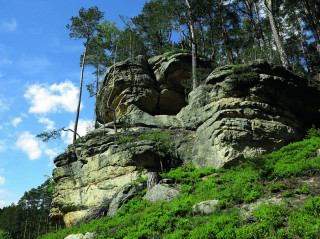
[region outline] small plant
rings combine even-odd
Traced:
[[[84,136],[82,136],[78,138],[74,141],[72,142],[75,144],[81,143],[84,139]]]
[[[291,197],[293,194],[291,191],[287,190],[286,190],[283,195],[283,197]]]
[[[302,188],[300,189],[296,189],[295,188],[294,193],[299,194],[309,194],[310,190],[310,188],[307,184],[303,184]]]
[[[242,72],[243,70],[244,69],[245,69],[243,64],[240,64],[232,67],[232,72],[235,73]]]
[[[184,89],[185,101],[187,103],[189,103],[188,94],[190,93],[192,85],[192,79],[188,78],[190,79],[185,79],[180,82],[180,83]]]
[[[122,129],[126,131],[130,126],[131,118],[131,116],[127,113],[127,109],[125,109],[121,111],[121,115],[122,121],[121,120]]]
[[[273,184],[269,187],[269,191],[273,193],[279,192],[284,190],[288,188],[287,187],[285,184],[278,183],[274,183],[276,184]]]
[[[117,145],[123,144],[129,142],[133,141],[137,138],[135,136],[131,136],[125,137],[125,136],[121,138],[117,141],[116,142]]]
[[[312,125],[312,126],[308,131],[305,137],[307,139],[309,139],[313,137],[320,137],[320,129],[315,127],[315,125]]]

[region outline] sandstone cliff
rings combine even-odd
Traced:
[[[290,142],[301,139],[312,123],[320,122],[320,93],[314,85],[306,79],[284,69],[259,61],[248,65],[226,66],[214,70],[209,74],[200,76],[201,85],[187,96],[180,82],[190,78],[191,64],[191,56],[187,54],[177,54],[169,57],[162,55],[149,59],[139,56],[133,60],[117,63],[115,69],[115,87],[112,91],[113,68],[109,68],[102,82],[98,97],[96,110],[98,121],[103,124],[100,128],[86,135],[81,142],[70,146],[68,150],[55,159],[56,168],[52,174],[57,184],[54,195],[52,216],[58,218],[62,216],[68,227],[86,218],[99,216],[103,212],[108,213],[108,206],[121,190],[127,199],[139,191],[125,186],[129,183],[145,177],[150,172],[165,170],[184,164],[193,163],[197,168],[212,167],[219,168],[238,163],[248,157],[252,157],[273,151]],[[171,147],[170,153],[160,158],[157,142],[147,137],[138,137],[142,134],[149,135],[168,130],[166,137]],[[111,107],[115,109],[120,133],[114,136],[111,113],[105,107],[111,91]],[[200,66],[210,72],[210,62],[200,59]],[[184,101],[188,97],[188,104]]]

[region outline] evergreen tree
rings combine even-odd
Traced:
[[[95,6],[88,9],[82,8],[79,11],[79,16],[75,17],[71,17],[72,24],[65,26],[72,32],[69,34],[70,38],[80,39],[84,39],[84,47],[85,47],[82,59],[81,70],[79,97],[76,117],[74,129],[74,133],[73,140],[76,140],[77,133],[77,129],[79,117],[81,101],[82,92],[83,78],[83,74],[86,60],[86,56],[89,44],[89,43],[95,35],[99,26],[99,22],[102,18],[104,14],[97,9],[99,8]]]

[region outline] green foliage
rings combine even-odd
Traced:
[[[0,229],[0,239],[12,239],[11,235],[7,232]]]
[[[17,204],[13,204],[4,208],[0,209],[0,238],[8,239],[12,237],[13,239],[17,239],[24,238],[24,233],[31,238],[35,238],[39,235],[42,235],[46,233],[51,230],[49,215],[51,207],[52,197],[52,182],[49,177],[43,184],[36,188],[32,188],[30,191],[24,193],[24,194],[20,199]]]
[[[180,82],[180,83],[184,89],[185,100],[187,104],[189,102],[188,95],[190,93],[192,86],[192,80],[190,77],[189,79],[185,79]]]
[[[216,170],[212,168],[207,168],[200,170],[196,168],[192,165],[187,165],[189,166],[180,167],[169,172],[160,174],[161,178],[169,178],[174,179],[177,183],[181,183],[191,185],[193,185],[198,182],[201,181],[201,177],[214,173]]]
[[[54,130],[50,132],[44,132],[37,135],[36,136],[36,137],[41,139],[42,141],[47,143],[49,140],[53,139],[57,139],[61,137],[61,133],[62,129],[57,129],[59,130]]]
[[[84,140],[84,136],[80,136],[82,137],[78,137],[74,142],[73,140],[73,144],[77,144],[82,142]]]
[[[288,190],[287,189],[283,195],[285,197],[290,197],[294,194]]]
[[[121,137],[117,142],[116,140],[116,144],[118,144],[118,145],[134,141],[135,139],[136,141],[136,137],[134,136],[127,136],[129,137],[123,136],[125,137]]]
[[[90,7],[88,10],[82,7],[79,11],[79,17],[71,17],[70,21],[71,20],[72,24],[67,24],[67,28],[72,32],[69,34],[70,38],[82,39],[82,38],[86,40],[86,43],[90,42],[89,41],[93,36],[95,32],[98,28],[99,21],[101,20],[104,14],[103,12],[99,11],[97,6],[93,7]]]
[[[187,49],[177,49],[166,53],[166,56],[169,57],[176,54],[181,53],[191,53],[191,51]]]
[[[309,186],[307,184],[303,184],[302,188],[300,189],[296,189],[295,188],[294,193],[299,194],[309,194],[310,190]]]
[[[166,52],[166,56],[169,57],[170,57],[176,54],[181,53],[187,53],[191,54],[191,50],[187,49],[177,49],[172,51]],[[206,58],[208,57],[203,54],[199,52],[197,52],[197,56],[200,57]]]
[[[288,221],[288,238],[319,238],[320,232],[320,223],[319,212],[320,205],[319,201],[320,201],[319,197],[315,197],[310,200],[306,201],[301,209],[296,210],[289,216]]]
[[[306,135],[306,139],[309,139],[313,137],[320,137],[320,131],[319,127],[318,129],[314,126],[316,125],[312,125],[312,126],[308,131]]]
[[[287,185],[280,183],[276,183],[272,184],[269,188],[269,191],[273,193],[279,192],[284,190],[287,189]]]
[[[144,201],[141,197],[146,193],[146,189],[138,196],[134,198],[119,211],[113,219],[103,218],[72,228],[59,231],[55,234],[49,234],[40,238],[63,238],[68,235],[93,231],[100,233],[101,238],[206,238],[318,238],[320,225],[320,200],[317,196],[306,202],[302,208],[287,208],[286,204],[280,205],[264,204],[253,211],[253,218],[249,221],[242,218],[237,210],[231,209],[235,204],[248,203],[255,201],[269,191],[273,193],[287,190],[287,183],[270,183],[276,179],[289,179],[293,176],[309,176],[317,174],[320,167],[320,163],[316,158],[310,159],[316,154],[316,150],[320,147],[320,138],[313,137],[303,141],[290,144],[277,151],[270,154],[248,160],[240,165],[225,169],[218,169],[208,168],[200,170],[191,165],[177,168],[160,175],[164,178],[172,178],[177,183],[181,184],[181,193],[174,201],[154,204]],[[191,207],[200,202],[218,198],[221,209],[225,209],[206,216],[193,215]],[[156,132],[152,134],[137,135],[136,140],[151,140],[155,142],[162,142],[162,132]],[[311,188],[304,184],[301,188],[294,191],[309,196]],[[283,197],[291,197],[293,193],[289,191],[285,191]],[[267,184],[269,188],[264,189]]]
[[[151,134],[140,134],[137,138],[149,140],[153,142],[155,146],[156,150],[156,154],[161,158],[163,158],[167,155],[169,155],[173,153],[173,148],[171,143],[168,137],[169,136],[169,132],[167,131],[163,131],[161,132],[157,130],[156,130]]]

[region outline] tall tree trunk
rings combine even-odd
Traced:
[[[265,41],[265,39],[263,33],[260,19],[259,15],[259,11],[258,7],[256,3],[256,0],[253,0],[254,7],[256,16],[257,23],[259,28],[259,31],[263,46],[266,46]]]
[[[96,109],[97,101],[97,96],[99,89],[99,75],[100,77],[99,72],[100,68],[99,67],[99,63],[97,66],[97,73],[96,84],[96,88],[95,97],[96,95],[95,107]],[[95,121],[94,126],[95,130],[98,124],[97,121],[97,115],[95,111]]]
[[[260,47],[260,43],[258,39],[258,35],[255,22],[253,14],[252,4],[248,1],[250,0],[245,0],[245,5],[247,9],[247,11],[249,18],[252,32],[252,36],[256,45]]]
[[[306,64],[306,66],[309,73],[310,71],[309,64],[308,64],[310,61],[310,56],[308,51],[306,47],[307,45],[304,37],[303,32],[301,25],[299,21],[296,16],[295,22],[297,27],[297,28],[300,41],[300,44],[302,51]]]
[[[171,24],[174,30],[175,28],[176,32],[177,30],[179,34],[179,42],[182,50],[183,49],[184,49],[182,38],[182,34],[181,29],[179,26],[175,26],[172,20],[171,23]]]
[[[220,16],[222,27],[222,35],[224,46],[225,44],[227,48],[226,52],[228,59],[228,63],[231,64],[235,64],[235,62],[232,50],[229,47],[229,38],[225,23],[225,20],[222,11],[222,7],[220,4]]]
[[[314,39],[315,37],[316,47],[317,51],[320,56],[320,26],[316,22],[314,19],[311,8],[310,8],[308,0],[302,0],[302,2],[305,14],[308,20],[311,25],[311,29],[313,33]],[[319,18],[318,20],[320,21]]]
[[[210,58],[213,60],[215,60],[215,49],[214,32],[213,34],[214,26],[213,19],[211,13],[209,14],[209,18],[210,34],[210,38],[211,50],[211,54]]]
[[[78,123],[80,110],[81,102],[82,91],[83,81],[83,76],[85,64],[86,55],[87,51],[87,46],[88,40],[85,45],[85,48],[82,61],[82,66],[81,73],[80,84],[79,95],[77,111],[75,123],[74,128],[73,142],[74,141],[76,140],[77,132]]]
[[[199,26],[201,34],[202,48],[202,54],[204,54],[205,56],[206,52],[205,39],[204,30],[201,22],[199,22]]]
[[[277,49],[280,55],[281,62],[283,67],[288,68],[289,68],[289,63],[287,55],[285,51],[283,43],[281,40],[279,32],[277,28],[273,12],[273,0],[267,0],[267,10],[271,28],[274,39],[275,40]]]
[[[186,0],[186,3],[188,10],[189,25],[191,41],[192,57],[192,90],[196,89],[198,85],[196,77],[197,58],[197,50],[195,33],[194,24],[192,13],[191,4],[190,6],[189,0]]]

